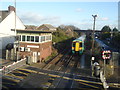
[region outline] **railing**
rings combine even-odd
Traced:
[[[5,66],[1,69],[0,70],[0,74],[4,75],[9,73],[16,69],[21,67],[26,64],[26,58],[22,59],[16,62],[14,62],[11,64],[7,66]]]

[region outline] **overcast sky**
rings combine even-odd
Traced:
[[[16,2],[17,14],[24,24],[34,25],[38,26],[42,24],[51,24],[54,26],[58,26],[62,24],[67,25],[74,25],[81,29],[87,30],[88,29],[92,29],[93,23],[93,19],[92,15],[97,14],[98,16],[96,19],[96,28],[97,30],[101,30],[103,26],[108,25],[112,28],[117,27],[118,29],[118,2],[82,2],[46,2],[39,2],[35,1],[29,2],[24,2],[20,1],[22,2]],[[13,5],[14,7],[14,3],[13,1],[11,2],[2,2],[2,7],[0,7],[0,9],[4,10],[8,10],[7,9],[9,5]]]

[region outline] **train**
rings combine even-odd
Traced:
[[[86,35],[83,35],[78,38],[72,41],[72,54],[77,54],[81,55],[83,52],[85,48],[84,44],[86,37]]]

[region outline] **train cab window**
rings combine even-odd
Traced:
[[[73,42],[73,47],[75,47],[75,42]]]
[[[80,42],[80,47],[82,47],[82,42]]]

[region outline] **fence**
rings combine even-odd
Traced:
[[[7,66],[5,66],[1,69],[0,70],[0,74],[4,75],[9,73],[18,68],[21,67],[26,64],[26,58],[25,58],[23,59],[22,59]]]

